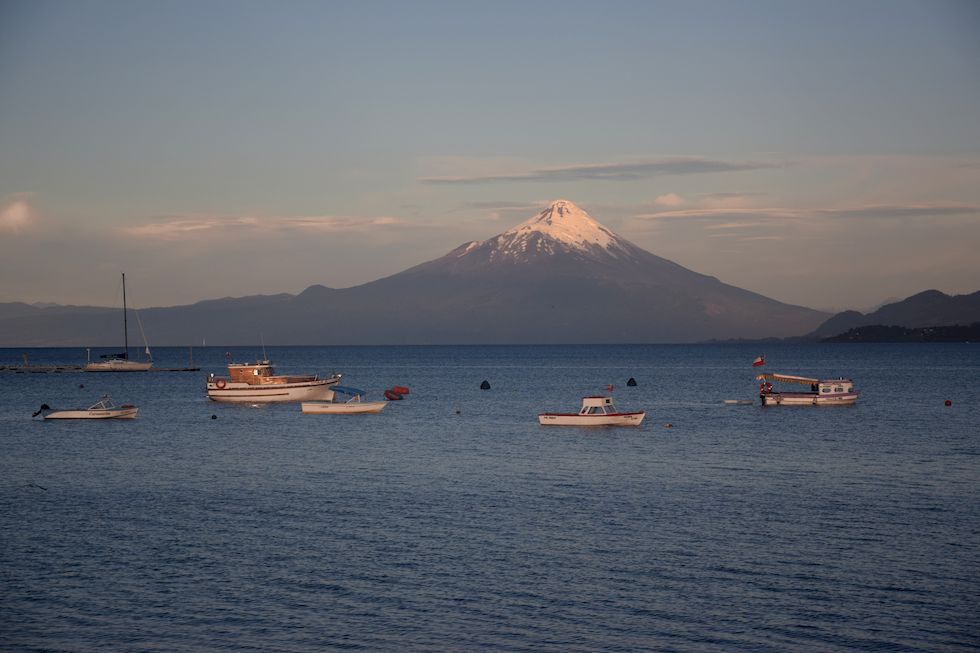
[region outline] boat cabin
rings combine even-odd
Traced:
[[[584,397],[582,400],[582,406],[578,415],[598,415],[617,414],[618,412],[613,403],[611,397],[594,396],[596,397]]]
[[[824,380],[819,382],[818,387],[818,391],[821,396],[826,395],[846,394],[854,392],[854,383],[850,380],[841,378],[834,380]]]
[[[274,376],[274,372],[270,361],[258,361],[255,363],[243,364],[229,363],[228,366],[229,377],[232,382],[247,383],[261,383],[260,378]]]
[[[250,385],[268,385],[273,384],[278,385],[292,383],[302,383],[317,380],[317,375],[277,375],[274,370],[269,360],[262,360],[254,363],[228,363],[228,370],[230,382],[235,383],[242,383]]]

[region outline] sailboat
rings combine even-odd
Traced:
[[[89,349],[89,359],[83,370],[89,372],[125,372],[148,371],[152,366],[152,360],[149,348],[144,339],[145,352],[150,359],[146,361],[129,360],[127,312],[125,282],[125,273],[122,273],[123,305],[124,340],[125,351],[117,354],[108,354],[100,356],[104,360],[92,362]],[[141,332],[143,327],[139,324]]]

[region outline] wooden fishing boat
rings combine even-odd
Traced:
[[[210,375],[207,381],[207,395],[212,401],[234,403],[267,403],[309,401],[331,401],[334,395],[331,387],[339,383],[342,375],[338,374],[325,378],[314,375],[277,375],[269,360],[261,360],[254,363],[241,364],[228,363],[228,378]]]
[[[53,419],[133,419],[137,417],[139,410],[137,406],[125,404],[117,407],[108,395],[104,395],[94,404],[88,408],[62,409],[54,409],[43,403],[39,410],[32,415],[33,418],[42,415],[44,420]]]
[[[600,426],[640,426],[645,416],[645,412],[621,412],[617,410],[611,397],[605,396],[591,396],[582,398],[582,405],[579,413],[545,413],[537,415],[540,425]]]

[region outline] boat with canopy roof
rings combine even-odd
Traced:
[[[756,376],[756,380],[760,382],[759,388],[762,405],[767,406],[792,405],[814,405],[818,406],[851,405],[857,401],[860,393],[854,389],[853,380],[842,378],[825,380],[775,373],[766,373]],[[809,386],[807,391],[789,391],[775,390],[772,381],[782,383]]]

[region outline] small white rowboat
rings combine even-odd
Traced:
[[[351,397],[346,401],[325,401],[301,402],[301,411],[305,414],[374,414],[379,413],[384,409],[388,402],[384,401],[363,401],[364,391],[359,389],[340,386],[333,386],[332,390],[335,394],[346,394]]]

